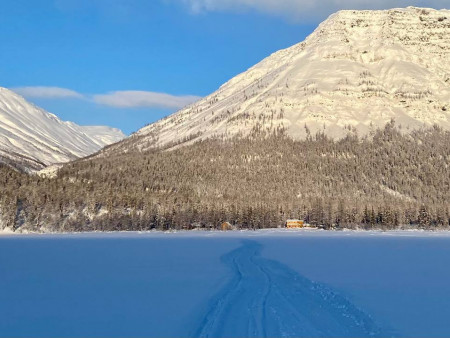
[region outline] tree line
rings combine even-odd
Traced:
[[[404,134],[393,122],[363,138],[353,134],[336,141],[320,133],[302,140],[293,140],[280,131],[274,134],[228,140],[208,139],[171,150],[156,149],[143,152],[133,150],[127,153],[100,155],[65,164],[53,179],[29,174],[5,165],[0,165],[0,227],[16,230],[47,231],[94,231],[218,228],[225,220],[241,229],[256,229],[282,226],[287,218],[299,218],[310,224],[330,229],[357,228],[369,229],[446,228],[450,227],[450,132],[435,127]]]

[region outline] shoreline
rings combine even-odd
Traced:
[[[54,238],[58,237],[71,238],[77,237],[84,238],[131,238],[160,237],[169,238],[192,237],[216,237],[220,238],[247,237],[263,237],[267,236],[284,237],[326,237],[365,236],[385,236],[408,237],[450,237],[450,230],[429,230],[419,229],[397,230],[355,230],[351,229],[335,230],[311,229],[296,229],[274,228],[273,229],[241,230],[230,230],[226,231],[216,230],[178,230],[162,231],[158,230],[140,231],[115,231],[69,232],[14,232],[8,229],[0,231],[0,238],[41,238],[45,237]]]

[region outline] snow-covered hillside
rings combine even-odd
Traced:
[[[250,69],[232,79],[209,96],[164,119],[142,129],[117,148],[122,149],[131,146],[141,149],[213,136],[230,137],[238,134],[247,135],[253,130],[275,130],[282,127],[294,138],[304,138],[308,129],[313,135],[320,130],[335,138],[343,137],[349,130],[357,130],[360,135],[369,133],[371,129],[383,126],[393,118],[406,131],[435,124],[450,129],[450,11],[408,7],[409,8],[378,11],[341,11],[329,17],[303,42],[275,53]]]
[[[0,88],[0,161],[11,161],[27,168],[40,169],[51,164],[65,162],[92,154],[105,146],[118,141],[124,138],[124,134],[118,129],[100,126],[90,127],[80,126],[74,123],[62,121],[56,116],[28,102],[21,96],[5,88]]]

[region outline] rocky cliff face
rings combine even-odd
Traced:
[[[208,137],[216,136],[228,138],[237,135],[247,135],[254,131],[274,131],[281,128],[294,138],[304,138],[308,132],[312,134],[321,131],[334,138],[341,138],[350,131],[363,135],[393,119],[405,132],[426,126],[437,124],[446,129],[450,129],[450,11],[408,7],[409,8],[378,11],[341,11],[329,17],[303,42],[275,53],[245,72],[232,79],[212,94],[166,118],[143,128],[130,138],[111,149],[125,150],[131,147],[142,150],[156,146],[165,146]]]

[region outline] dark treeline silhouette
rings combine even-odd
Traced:
[[[0,226],[15,229],[41,231],[92,231],[211,228],[219,228],[222,222],[227,221],[239,228],[264,228],[281,226],[287,218],[303,219],[308,223],[329,229],[356,228],[371,229],[418,228],[431,229],[448,228],[450,224],[450,133],[437,127],[403,135],[392,123],[364,139],[351,134],[337,142],[321,134],[297,142],[280,132],[276,135],[224,141],[210,139],[168,151],[159,150],[113,154],[76,161],[65,165],[53,179],[23,173],[6,166],[0,166]]]

